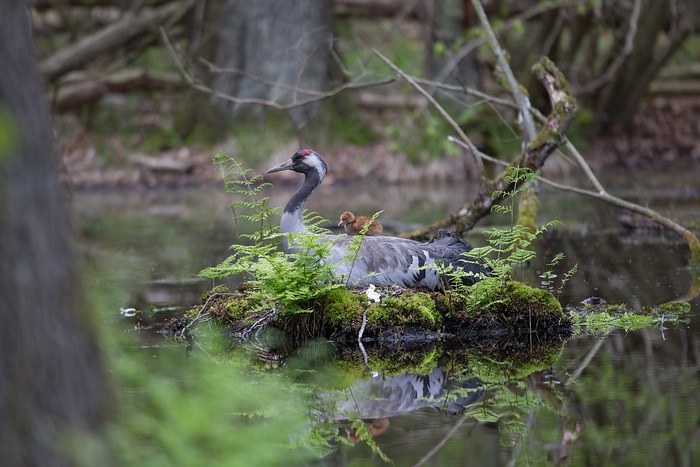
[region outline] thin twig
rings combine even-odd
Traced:
[[[414,80],[391,61],[377,50],[374,48],[374,53],[391,68],[391,69],[405,80],[425,97],[438,111],[452,127],[462,140],[468,147],[472,154],[476,163],[480,174],[483,174],[483,163],[478,154],[479,152],[477,148],[461,128],[443,107],[436,101],[434,97]]]
[[[567,2],[547,2],[538,4],[507,20],[503,24],[501,31],[507,31],[528,20],[553,9],[558,9],[581,4],[581,0],[574,0]],[[478,37],[464,44],[456,53],[451,56],[436,76],[433,81],[440,82],[445,79],[467,54],[476,48],[481,46],[486,40],[482,37]],[[456,86],[457,91],[462,89]]]
[[[210,295],[196,316],[184,327],[183,331],[191,327],[201,316],[204,312],[211,304],[214,300],[220,297],[225,296],[230,296],[234,294],[222,292],[218,292]]]
[[[413,466],[418,466],[423,465],[435,455],[449,439],[451,439],[454,434],[461,425],[465,422],[469,414],[464,413],[451,428],[436,445],[417,462]]]
[[[264,315],[251,325],[242,333],[241,332],[241,337],[245,339],[247,335],[261,325],[261,323],[268,321],[268,317],[275,315],[278,309],[274,308],[268,312],[264,314]]]
[[[367,320],[367,311],[369,310],[369,306],[367,306],[364,311],[363,314],[361,326],[358,333],[358,343],[361,343],[362,341],[363,334],[366,326]]]
[[[216,90],[206,85],[194,77],[185,69],[169,39],[164,29],[161,27],[161,36],[168,52],[178,70],[190,87],[197,90],[225,101],[237,104],[254,105],[259,105],[274,108],[280,110],[287,110],[330,98],[349,90],[353,90],[379,86],[391,83],[395,81],[393,78],[389,78],[367,82],[359,82],[364,76],[357,77],[351,81],[338,86],[328,91],[319,91],[297,88],[293,88],[297,93],[307,95],[312,97],[285,104],[276,101],[254,98],[239,98]],[[281,88],[280,84],[274,87]],[[234,72],[232,69],[227,71]]]
[[[582,361],[563,385],[567,387],[576,382],[581,375],[584,370],[591,362],[594,356],[597,354],[608,335],[612,332],[607,330],[604,335],[600,337],[589,351],[585,356]]]

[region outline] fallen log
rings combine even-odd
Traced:
[[[144,69],[126,69],[98,79],[88,77],[83,74],[79,75],[77,80],[73,79],[70,83],[60,87],[51,100],[53,111],[62,112],[88,102],[94,101],[109,93],[123,93],[137,91],[172,90],[184,87],[185,83],[178,74],[149,72]]]
[[[154,35],[158,34],[158,26],[167,20],[175,21],[183,15],[193,4],[194,0],[185,0],[167,4],[157,8],[145,8],[138,10],[125,12],[119,20],[101,30],[82,38],[75,43],[63,48],[40,62],[40,71],[47,81],[53,81],[67,73],[88,63],[107,52],[118,48],[135,38],[149,32]]]

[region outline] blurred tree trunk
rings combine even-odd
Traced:
[[[71,247],[71,231],[66,195],[59,181],[48,110],[39,76],[31,34],[30,17],[25,2],[18,0],[1,0],[0,31],[0,183],[0,388],[0,459],[4,466],[50,466],[71,465],[64,443],[80,441],[85,449],[85,435],[98,432],[105,414],[105,380],[94,332],[84,314],[75,256]]]
[[[632,53],[628,55],[607,86],[603,87],[593,100],[599,111],[604,130],[612,125],[627,128],[631,125],[634,116],[653,79],[657,76],[660,70],[693,30],[700,9],[698,0],[679,0],[675,2],[652,0],[643,0]]]
[[[226,70],[215,77],[213,84],[214,90],[241,99],[256,99],[290,105],[313,98],[315,92],[322,91],[328,80],[332,54],[333,1],[321,0],[291,1],[285,0],[227,0],[222,10],[216,65]],[[290,109],[289,113],[300,128],[318,107],[312,104]],[[242,107],[238,104],[221,101],[231,116],[237,115]],[[261,114],[265,109],[259,105],[256,110]]]

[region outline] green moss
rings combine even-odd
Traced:
[[[690,304],[688,302],[674,301],[661,304],[657,307],[664,313],[678,315],[682,315],[686,314],[690,312],[691,308]]]
[[[345,288],[337,288],[329,291],[324,298],[324,308],[325,316],[333,322],[345,326],[351,323],[359,323],[366,305],[367,297],[362,294],[356,294]]]
[[[537,195],[530,191],[524,191],[520,197],[518,207],[518,217],[516,223],[526,228],[528,232],[534,234],[537,230],[536,220],[539,204]]]
[[[218,285],[213,288],[203,293],[200,298],[200,301],[203,305],[212,295],[220,293],[230,293],[230,289],[225,285]]]
[[[441,322],[442,317],[437,311],[435,303],[433,299],[429,294],[422,292],[404,294],[401,299],[386,299],[389,301],[388,305],[396,301],[395,305],[397,310],[409,313],[417,319],[431,323]]]
[[[511,280],[502,283],[499,279],[490,278],[483,280],[471,287],[471,292],[467,300],[469,313],[473,315],[490,314],[497,314],[509,317],[514,317],[518,315],[524,315],[532,317],[550,317],[563,318],[564,314],[561,305],[557,299],[544,290],[531,287],[525,284]]]
[[[650,315],[644,315],[638,314],[623,305],[600,305],[596,307],[583,308],[584,314],[579,314],[575,313],[572,315],[574,322],[574,331],[576,334],[580,332],[584,329],[588,332],[593,333],[601,333],[608,332],[616,328],[624,329],[628,331],[642,328],[650,326],[654,322],[654,317]]]
[[[571,310],[570,314],[573,322],[575,334],[583,330],[594,333],[601,333],[608,332],[616,328],[620,328],[629,331],[656,325],[663,325],[678,324],[684,315],[690,312],[690,306],[687,302],[673,301],[653,307],[643,307],[641,311],[637,311],[624,304],[611,304],[589,305]]]
[[[535,372],[551,367],[561,356],[564,346],[564,341],[552,344],[526,348],[511,348],[506,351],[502,349],[498,351],[476,352],[471,352],[469,369],[484,382],[500,382],[523,378]]]
[[[398,297],[389,297],[382,300],[380,304],[373,304],[368,311],[367,315],[369,323],[379,325],[408,325],[423,326],[429,328],[434,328],[434,326],[442,321],[442,316],[438,311],[434,300],[429,294],[422,292],[416,292],[406,291]]]
[[[230,319],[234,320],[239,320],[245,318],[247,311],[251,309],[251,302],[241,295],[237,295],[226,300],[226,304],[224,309],[226,314]]]
[[[358,333],[364,315],[367,319],[364,336],[378,336],[387,331],[400,334],[404,332],[420,332],[458,334],[465,330],[492,330],[505,328],[518,331],[549,328],[566,320],[558,301],[544,290],[536,289],[515,281],[508,281],[503,284],[498,279],[487,279],[465,290],[451,290],[443,294],[406,290],[397,295],[390,295],[396,291],[380,291],[384,296],[380,303],[368,304],[367,295],[343,287],[331,289],[312,299],[296,304],[302,312],[285,313],[284,307],[278,302],[273,302],[255,286],[246,286],[235,292],[224,292],[225,288],[215,289],[201,298],[207,304],[204,310],[200,307],[190,310],[188,317],[193,318],[205,313],[229,325],[243,329],[254,323],[277,328],[294,340],[325,336],[336,336],[341,339]]]
[[[427,375],[438,366],[438,360],[442,353],[442,348],[437,346],[426,346],[426,349],[414,349],[410,352],[387,352],[376,354],[371,354],[368,361],[369,367],[375,371],[379,371],[383,372],[387,375],[414,374],[419,375]]]

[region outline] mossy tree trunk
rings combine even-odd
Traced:
[[[58,179],[57,161],[52,145],[52,130],[36,63],[27,6],[20,0],[3,0],[0,19],[0,114],[0,309],[0,458],[5,466],[56,466],[73,464],[62,450],[73,435],[85,442],[85,435],[98,433],[105,414],[106,384],[94,331],[83,313],[76,260],[71,247],[71,232],[66,195]]]

